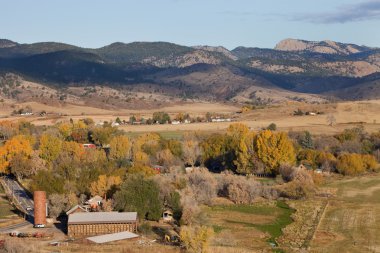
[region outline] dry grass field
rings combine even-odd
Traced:
[[[310,252],[339,252],[343,253],[348,252],[380,252],[380,175],[375,175],[356,178],[334,181],[326,186],[337,189],[337,196],[330,200],[322,217],[311,244]]]
[[[241,122],[248,125],[252,130],[258,130],[267,127],[270,123],[275,123],[278,129],[284,131],[300,131],[307,130],[315,134],[334,134],[344,129],[362,125],[369,132],[379,131],[380,127],[380,100],[369,100],[371,101],[343,102],[331,104],[312,104],[298,103],[294,102],[260,109],[255,109],[246,113],[240,114],[236,113],[242,109],[237,105],[216,103],[198,102],[187,103],[181,102],[171,105],[154,109],[127,109],[109,110],[69,103],[55,106],[34,102],[17,103],[12,106],[6,102],[0,108],[0,115],[4,115],[0,120],[15,120],[24,119],[32,122],[37,125],[51,125],[61,121],[66,121],[71,118],[75,120],[89,117],[94,119],[95,122],[108,121],[114,121],[118,116],[123,120],[128,120],[131,115],[137,115],[146,118],[152,117],[153,112],[158,111],[164,111],[174,116],[178,113],[189,113],[192,117],[203,116],[208,112],[222,114],[232,118],[235,121]],[[189,131],[221,131],[226,129],[230,124],[230,122],[220,122],[218,123],[201,123],[174,125],[167,124],[163,125],[131,125],[121,126],[119,127],[127,132],[166,132]],[[29,116],[27,117],[14,117],[10,115],[14,108],[21,108],[29,105],[36,112],[45,111],[53,114],[46,117]],[[299,109],[303,111],[320,112],[323,114],[313,116],[309,115],[299,116],[294,116],[293,112]],[[329,126],[327,119],[327,115],[333,115],[337,122],[333,126]]]

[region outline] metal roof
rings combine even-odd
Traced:
[[[70,214],[79,208],[84,211],[87,212],[89,211],[85,208],[85,207],[78,204],[76,205],[70,209],[70,210],[66,212],[66,215],[69,215]]]
[[[84,212],[80,213],[74,213],[69,215],[68,224],[78,224],[99,223],[115,223],[136,222],[137,220],[137,212]]]
[[[126,239],[130,239],[138,237],[139,235],[126,231],[122,232],[116,233],[101,235],[92,237],[88,237],[87,239],[93,242],[98,243],[103,243],[121,240]]]

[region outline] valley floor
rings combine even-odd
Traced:
[[[75,120],[85,118],[92,118],[96,123],[104,121],[114,121],[118,117],[122,120],[128,121],[130,116],[137,115],[146,118],[152,117],[153,112],[158,111],[163,111],[168,113],[173,117],[179,113],[189,113],[192,117],[203,116],[208,112],[225,115],[235,121],[241,122],[247,125],[254,130],[259,130],[266,127],[272,123],[276,124],[278,130],[287,131],[303,131],[307,130],[315,134],[334,134],[340,132],[345,129],[359,126],[363,126],[367,132],[374,132],[380,130],[380,100],[372,100],[368,101],[345,102],[330,104],[315,104],[293,103],[257,109],[241,114],[237,113],[241,108],[237,105],[201,102],[185,103],[155,109],[129,110],[122,109],[115,111],[89,107],[68,104],[62,107],[53,107],[33,102],[24,104],[22,106],[30,105],[34,111],[44,111],[55,113],[45,117],[29,116],[22,117],[9,116],[11,111],[4,109],[0,109],[0,115],[5,115],[0,120],[15,120],[24,119],[30,121],[36,125],[51,125],[61,121],[67,121],[71,118]],[[224,130],[232,123],[228,122],[219,122],[217,123],[200,123],[173,125],[169,124],[159,125],[125,125],[118,127],[128,132],[134,133],[143,132],[169,132],[196,131],[198,130],[215,132]],[[298,116],[294,116],[294,111],[299,109],[305,112],[319,112],[322,113],[314,116],[308,115]],[[333,126],[330,126],[327,119],[328,116],[333,116],[335,120]]]

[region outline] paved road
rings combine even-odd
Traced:
[[[16,230],[30,225],[31,225],[30,221],[24,221],[24,222],[12,225],[7,226],[2,228],[0,228],[0,233],[9,233],[14,231],[18,231]]]
[[[4,190],[11,192],[14,201],[18,208],[22,209],[21,211],[25,212],[27,214],[28,218],[32,219],[34,215],[33,209],[34,207],[34,203],[32,199],[28,195],[25,190],[26,189],[23,189],[19,183],[11,178],[6,176],[0,179],[4,183],[6,188],[8,188]],[[32,210],[28,210],[26,209],[31,209]]]

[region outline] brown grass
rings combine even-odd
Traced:
[[[57,115],[53,118],[39,117],[11,117],[7,119],[16,120],[24,118],[32,122],[37,125],[50,125],[60,121],[66,121],[72,118],[75,120],[88,117],[93,118],[95,122],[106,121],[114,121],[118,116],[123,120],[128,120],[131,115],[139,115],[145,118],[152,117],[153,112],[158,111],[163,111],[167,112],[172,116],[180,112],[184,113],[188,113],[193,116],[203,116],[208,112],[213,112],[228,115],[235,118],[238,121],[248,125],[252,130],[258,130],[266,127],[273,122],[277,125],[278,130],[285,131],[302,131],[307,130],[315,134],[334,134],[340,132],[344,129],[362,125],[369,132],[379,131],[380,127],[380,100],[373,100],[362,102],[345,102],[333,104],[322,104],[288,103],[281,106],[277,106],[263,109],[257,109],[245,114],[235,114],[241,107],[226,104],[201,102],[187,103],[177,103],[170,106],[153,109],[127,109],[109,110],[75,104],[67,104],[56,106],[51,106],[36,102],[16,103],[16,108],[20,108],[29,105],[37,112],[44,110],[48,112],[53,112],[61,115]],[[126,131],[136,132],[169,131],[193,131],[197,130],[212,131],[223,131],[231,124],[228,122],[220,123],[202,123],[175,125],[167,125],[121,126],[120,128]],[[305,111],[317,111],[322,112],[325,114],[314,116],[293,116],[293,112],[298,109]],[[8,105],[0,109],[0,115],[9,115],[13,109]],[[329,114],[335,115],[336,123],[334,126],[329,126],[326,119]]]
[[[357,178],[340,180],[332,183],[329,186],[337,189],[337,196],[329,202],[328,206],[317,230],[314,239],[311,244],[311,252],[379,252],[380,248],[380,199],[379,197],[380,191],[377,187],[380,183],[380,175]]]

